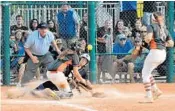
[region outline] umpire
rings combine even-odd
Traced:
[[[49,48],[51,44],[54,46],[58,54],[62,53],[61,52],[58,48],[54,39],[54,35],[49,31],[48,30],[48,25],[45,23],[43,22],[38,25],[38,30],[37,30],[33,32],[29,35],[27,40],[24,46],[26,52],[30,58],[28,59],[26,68],[24,74],[23,78],[22,79],[22,83],[25,83],[30,81],[31,80],[32,80],[36,73],[38,67],[42,66],[40,65],[45,65],[46,67],[54,60],[52,56],[49,51]]]

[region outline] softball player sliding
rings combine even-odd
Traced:
[[[173,42],[171,37],[167,30],[166,29],[164,23],[163,15],[159,12],[155,12],[154,14],[153,12],[152,19],[153,23],[149,26],[147,28],[148,33],[144,38],[145,42],[149,44],[150,48],[150,51],[147,57],[146,57],[142,71],[142,75],[144,87],[146,92],[145,100],[142,102],[147,102],[151,103],[156,99],[162,94],[161,90],[158,88],[152,75],[151,74],[154,69],[158,66],[165,61],[166,57],[166,47],[172,47],[174,46],[174,42]]]

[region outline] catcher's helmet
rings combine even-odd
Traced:
[[[70,44],[70,49],[76,51],[83,49],[82,48],[82,42],[79,40],[75,41],[74,43]]]

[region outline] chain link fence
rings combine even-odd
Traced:
[[[164,18],[167,18],[167,2],[157,2],[129,1],[119,1],[121,2],[113,1],[107,1],[103,2],[96,2],[96,8],[95,12],[96,18],[96,47],[97,71],[97,75],[98,83],[119,82],[141,82],[141,71],[143,67],[143,63],[145,58],[149,51],[149,48],[143,51],[142,57],[138,57],[138,61],[130,60],[123,60],[124,57],[130,55],[136,44],[142,41],[147,31],[146,26],[151,24],[151,16],[152,12],[159,11],[164,15]],[[57,39],[59,39],[55,26],[57,22],[57,18],[56,16],[61,9],[61,6],[66,3],[64,2],[11,2],[10,7],[10,38],[10,57],[11,81],[15,84],[18,80],[18,76],[20,71],[25,71],[19,63],[21,59],[25,54],[23,46],[18,43],[16,39],[20,38],[24,42],[28,34],[32,32],[38,24],[43,21],[48,23],[50,26],[50,31],[52,31]],[[85,39],[86,44],[90,43],[89,42],[88,25],[88,17],[92,17],[88,14],[88,10],[87,1],[81,2],[68,2],[69,9],[73,11],[80,26],[79,34],[78,32],[77,37]],[[153,73],[155,77],[165,80],[167,74],[166,71],[166,62],[165,62],[156,69]],[[17,19],[18,14],[22,16],[22,24],[24,27],[18,30],[17,27],[13,27],[21,21]],[[44,74],[45,68],[41,67],[39,71]],[[4,35],[1,35],[1,43]],[[1,45],[1,49],[3,49],[3,42]],[[1,52],[1,58],[3,55]],[[146,48],[149,47],[145,45]],[[2,61],[1,64],[2,67]]]
[[[1,54],[2,56],[2,6],[0,4],[0,40],[1,50]],[[1,58],[3,57],[0,56],[0,86],[2,83],[2,59]]]
[[[49,29],[54,35],[57,43],[58,47],[62,47],[64,45],[61,41],[56,29],[57,21],[57,14],[62,11],[61,7],[64,5],[68,5],[68,10],[72,10],[74,18],[77,22],[81,31],[85,31],[86,33],[77,32],[78,37],[86,40],[86,42],[88,41],[87,26],[88,19],[87,8],[87,2],[10,2],[10,38],[9,36],[10,42],[10,66],[11,84],[16,84],[19,80],[19,75],[24,73],[25,68],[25,64],[21,63],[24,59],[25,55],[26,55],[24,49],[24,44],[26,40],[28,35],[33,31],[37,29],[37,25],[42,22],[44,22],[48,23]],[[45,76],[46,68],[43,66],[38,69],[36,77],[34,78],[38,79],[37,74],[42,76],[39,79],[45,78]],[[52,53],[54,58],[56,58],[55,53],[55,52],[51,47],[50,52]],[[3,53],[1,53],[2,59],[0,60],[3,60]],[[3,44],[1,44],[1,49],[3,49]],[[3,68],[3,64],[1,63],[1,64]]]
[[[128,59],[126,59],[132,52],[135,47],[140,44],[141,46],[142,42],[144,42],[143,38],[146,34],[147,33],[147,29],[146,27],[152,23],[152,13],[157,11],[162,13],[166,22],[166,18],[171,15],[166,14],[168,11],[167,6],[167,2],[139,1],[138,2],[134,1],[122,1],[117,3],[118,5],[114,3],[110,3],[111,6],[117,6],[113,9],[115,9],[116,13],[110,16],[109,12],[104,11],[99,20],[97,18],[97,24],[99,21],[103,20],[103,25],[98,26],[98,23],[97,26],[97,40],[96,44],[97,60],[97,67],[98,71],[97,75],[98,81],[99,83],[128,82],[142,82],[142,76],[141,72],[143,67],[144,61],[146,57],[149,52],[149,46],[145,44],[145,48],[142,52],[141,56],[136,58],[136,60]],[[156,80],[160,80],[160,82],[165,82],[167,74],[167,67],[168,63],[166,58],[166,61],[156,68],[152,73],[156,78]],[[102,7],[107,7],[102,3],[101,3]],[[166,27],[168,28],[169,26],[168,27],[166,23]],[[98,10],[98,5],[97,8]],[[101,8],[100,11],[102,10]],[[168,55],[167,58],[169,57]]]

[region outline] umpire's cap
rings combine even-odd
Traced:
[[[44,22],[41,22],[38,26],[38,28],[45,29],[49,28],[48,27],[48,24]]]

